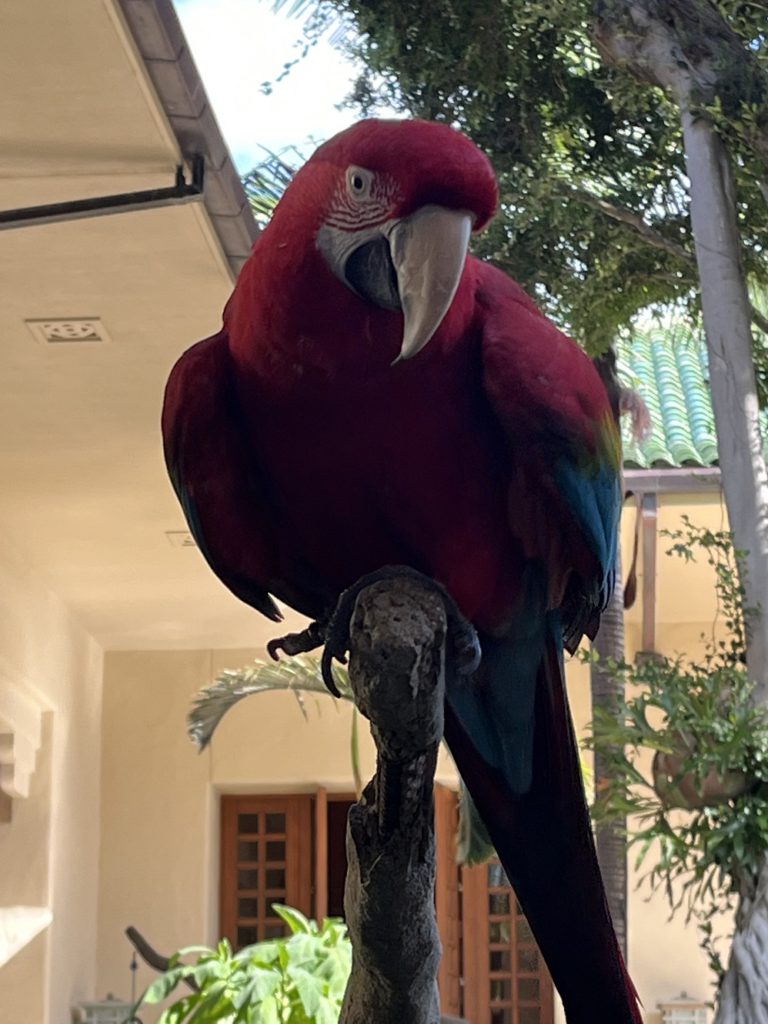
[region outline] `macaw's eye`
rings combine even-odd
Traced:
[[[347,185],[349,193],[356,198],[367,198],[370,194],[373,181],[373,174],[366,169],[354,166],[350,166],[347,171]]]

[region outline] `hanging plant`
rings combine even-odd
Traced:
[[[764,709],[753,706],[753,686],[745,668],[746,624],[731,535],[699,528],[684,517],[682,530],[665,534],[674,541],[668,553],[690,562],[702,553],[715,572],[719,624],[724,627],[721,636],[703,637],[703,656],[699,659],[658,655],[638,659],[634,664],[612,663],[608,668],[623,677],[626,692],[617,716],[596,708],[587,745],[601,750],[610,760],[593,812],[597,821],[630,818],[628,842],[637,849],[636,867],[646,869],[639,884],[666,890],[673,913],[683,907],[687,918],[696,920],[711,967],[721,977],[724,968],[712,937],[714,917],[733,907],[733,897],[752,893],[768,848],[768,721]],[[651,771],[642,767],[651,753]]]

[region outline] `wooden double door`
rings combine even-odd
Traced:
[[[285,933],[284,925],[271,909],[273,903],[286,903],[313,917],[343,917],[343,892],[346,869],[345,836],[347,811],[354,798],[319,791],[309,794],[221,797],[221,853],[220,932],[237,948]],[[553,1024],[553,986],[544,962],[501,866],[495,862],[471,868],[458,867],[454,855],[457,818],[457,795],[442,786],[435,787],[435,818],[437,857],[436,909],[443,950],[439,979],[442,1013],[464,1017],[473,1024]]]

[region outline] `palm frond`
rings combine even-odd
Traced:
[[[278,691],[291,691],[296,697],[301,711],[307,717],[302,694],[309,693],[331,696],[322,679],[319,658],[308,655],[298,655],[276,662],[255,661],[252,665],[236,669],[224,669],[211,684],[200,691],[194,699],[188,717],[187,733],[201,752],[206,748],[224,715],[241,700],[254,694]],[[352,700],[352,693],[347,672],[338,666],[334,666],[334,679],[343,699]]]
[[[305,162],[305,156],[295,147],[288,147],[276,153],[264,147],[260,147],[264,150],[264,158],[242,177],[242,183],[257,222],[263,227],[268,221],[296,171]]]
[[[287,17],[298,20],[302,25],[304,37],[310,47],[325,34],[333,47],[342,47],[356,37],[357,33],[352,17],[327,0],[271,0],[272,11],[279,14],[287,7]]]

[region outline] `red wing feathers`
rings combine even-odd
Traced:
[[[275,622],[283,617],[269,593],[276,573],[268,506],[248,455],[247,438],[238,424],[236,395],[231,376],[226,336],[223,332],[198,343],[182,355],[172,371],[166,389],[162,418],[165,456],[168,470],[193,535],[208,564],[231,591]]]
[[[620,509],[620,443],[605,388],[591,360],[573,342],[544,317],[529,297],[502,273],[485,264],[478,269],[478,298],[483,328],[483,367],[485,392],[511,444],[513,469],[509,492],[510,528],[519,536],[529,557],[540,559],[547,568],[550,607],[563,607],[567,646],[571,650],[584,632],[591,636],[614,581],[616,534]]]

